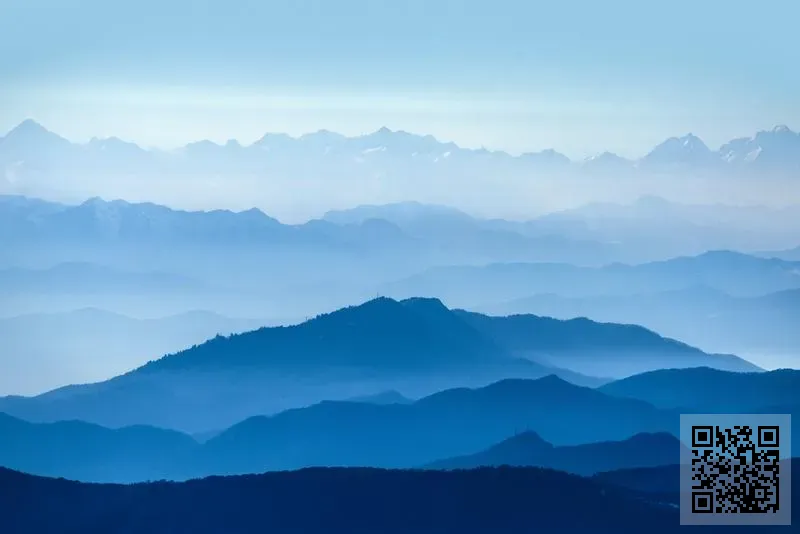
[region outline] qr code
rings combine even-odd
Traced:
[[[777,513],[780,508],[780,428],[776,426],[757,426],[737,425],[731,428],[701,425],[692,427],[692,513]]]
[[[688,453],[682,453],[682,468],[682,497],[689,501],[681,503],[682,523],[687,513],[695,518],[692,523],[712,523],[696,519],[716,515],[715,524],[785,524],[789,502],[782,493],[791,491],[787,481],[790,471],[788,464],[788,446],[783,446],[789,439],[790,426],[781,418],[790,416],[758,416],[746,414],[740,417],[750,421],[736,421],[736,416],[727,415],[728,421],[719,421],[720,415],[698,416],[682,416],[682,442]],[[694,418],[684,430],[684,417]],[[780,515],[781,521],[775,520]]]

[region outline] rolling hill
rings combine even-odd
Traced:
[[[575,386],[553,375],[536,380],[508,379],[475,389],[460,388],[443,391],[406,404],[341,401],[325,401],[308,407],[292,409],[270,416],[255,416],[197,440],[176,432],[139,426],[111,429],[81,422],[31,423],[2,414],[3,443],[0,447],[0,465],[41,475],[60,476],[91,482],[106,481],[121,482],[142,481],[156,478],[179,479],[213,475],[244,474],[318,466],[413,468],[441,459],[476,453],[523,429],[533,429],[552,443],[562,446],[626,439],[642,432],[678,432],[677,413],[657,409],[642,401],[613,397],[589,388]]]
[[[128,427],[114,430],[78,421],[64,421],[46,424],[31,423],[0,413],[0,465],[39,475],[97,482],[129,482],[170,478],[183,478],[190,474],[188,461],[198,445],[192,438],[178,432],[143,426]]]
[[[449,389],[421,399],[411,404],[378,405],[347,402],[324,402],[306,408],[289,410],[270,417],[253,417],[235,425],[207,442],[203,450],[212,473],[243,473],[266,470],[299,468],[316,465],[339,466],[416,467],[443,458],[475,453],[523,429],[533,429],[545,439],[560,446],[626,438],[641,432],[677,432],[678,417],[673,413],[656,409],[646,403],[608,396],[589,388],[575,386],[552,375],[538,380],[505,380],[477,389]]]

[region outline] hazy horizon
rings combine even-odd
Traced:
[[[163,158],[146,158],[124,145],[112,145],[107,153],[104,145],[94,145],[77,156],[101,159],[81,162],[72,158],[62,161],[60,149],[51,154],[43,144],[52,143],[34,126],[23,131],[24,140],[9,149],[0,186],[0,194],[19,194],[75,204],[92,197],[163,204],[179,209],[196,210],[257,208],[286,223],[300,223],[320,216],[327,211],[357,206],[413,201],[451,206],[481,217],[520,220],[596,202],[631,203],[644,196],[656,196],[683,204],[761,205],[779,208],[793,205],[800,196],[800,181],[793,180],[793,148],[773,143],[774,157],[787,159],[787,166],[776,175],[769,166],[762,170],[732,165],[730,169],[714,169],[703,163],[694,164],[694,152],[675,142],[679,146],[661,147],[668,164],[673,158],[679,167],[649,170],[623,162],[600,162],[596,168],[584,169],[585,161],[566,165],[522,158],[508,159],[501,153],[482,154],[417,132],[409,138],[402,131],[375,131],[364,137],[348,137],[344,150],[333,163],[326,156],[331,142],[292,138],[290,148],[280,135],[266,138],[267,147],[246,147],[247,153],[238,147],[194,145],[188,153],[170,152]],[[62,132],[48,124],[39,125],[60,136]],[[448,160],[451,150],[458,150],[459,157]],[[794,134],[767,130],[768,135]],[[415,150],[428,151],[418,160]],[[748,156],[747,149],[739,157]]]
[[[195,138],[255,140],[267,130],[298,134],[326,128],[351,135],[373,131],[381,127],[428,133],[473,149],[482,146],[516,153],[554,148],[577,160],[608,150],[633,159],[667,137],[692,132],[713,147],[777,124],[800,125],[800,109],[796,104],[800,75],[788,66],[799,62],[792,21],[800,18],[796,1],[778,0],[763,1],[755,11],[745,2],[694,2],[687,0],[647,6],[628,0],[616,0],[599,4],[577,1],[546,3],[519,0],[430,2],[419,0],[377,5],[366,0],[253,2],[208,0],[188,11],[179,3],[148,0],[110,5],[101,1],[6,0],[0,28],[0,100],[0,128],[6,129],[32,115],[73,140],[115,135],[149,146],[177,146]]]
[[[492,152],[503,152],[513,157],[542,152],[553,151],[565,155],[575,164],[606,154],[613,154],[634,162],[642,159],[658,145],[670,139],[694,136],[705,142],[710,150],[716,151],[730,141],[749,138],[760,132],[769,132],[781,128],[787,128],[796,132],[794,125],[779,121],[771,124],[756,125],[752,130],[721,135],[717,143],[707,142],[705,138],[692,129],[671,132],[636,154],[618,152],[598,144],[596,151],[575,156],[554,146],[546,146],[512,149],[500,146],[490,146],[478,138],[476,143],[463,143],[454,138],[442,137],[427,131],[417,131],[380,124],[376,127],[362,130],[353,130],[348,128],[334,129],[330,123],[324,123],[311,129],[302,130],[294,128],[284,130],[272,129],[266,126],[261,130],[252,130],[248,136],[223,136],[215,135],[203,137],[196,134],[168,144],[154,144],[137,138],[127,138],[116,132],[126,130],[121,124],[106,130],[103,134],[90,131],[80,136],[71,136],[51,126],[51,124],[35,116],[23,116],[19,121],[2,124],[0,138],[10,133],[17,127],[26,122],[33,122],[75,144],[87,144],[95,140],[117,139],[127,143],[131,143],[150,151],[175,152],[189,145],[209,141],[220,147],[232,142],[247,148],[267,136],[286,136],[296,141],[314,134],[333,133],[350,139],[367,137],[385,130],[396,133],[406,133],[420,137],[430,136],[442,144],[456,144],[460,149],[473,150],[488,150]],[[70,131],[69,125],[63,130]]]
[[[676,533],[688,515],[715,521],[712,511],[766,512],[771,524],[786,520],[792,463],[760,461],[764,477],[741,465],[738,493],[715,465],[704,437],[740,458],[797,459],[800,441],[787,434],[800,406],[800,89],[799,1],[643,0],[0,0],[0,488],[10,487],[8,506],[0,496],[1,534],[53,531],[220,532],[543,533]],[[706,483],[688,475],[689,440],[694,460],[707,460]],[[747,427],[714,420],[714,414],[747,414]]]

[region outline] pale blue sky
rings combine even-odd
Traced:
[[[694,132],[714,147],[729,139],[782,123],[800,129],[800,4],[797,0],[729,1],[706,0],[637,1],[431,0],[171,0],[108,1],[92,0],[3,0],[0,6],[0,133],[29,116],[73,140],[114,135],[148,145],[169,147],[199,139],[253,141],[268,130],[297,134],[324,128],[348,134],[366,133],[382,126],[434,135],[467,146],[484,146],[516,152],[554,148],[576,158],[609,149],[635,158],[668,136]]]

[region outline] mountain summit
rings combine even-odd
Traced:
[[[226,338],[218,337],[199,346],[148,364],[144,369],[148,371],[200,366],[274,366],[278,367],[315,366],[346,366],[386,369],[428,367],[439,365],[489,362],[508,357],[500,348],[451,312],[437,299],[412,299],[397,301],[383,296],[364,303],[322,315],[298,325],[285,327],[268,327]]]

